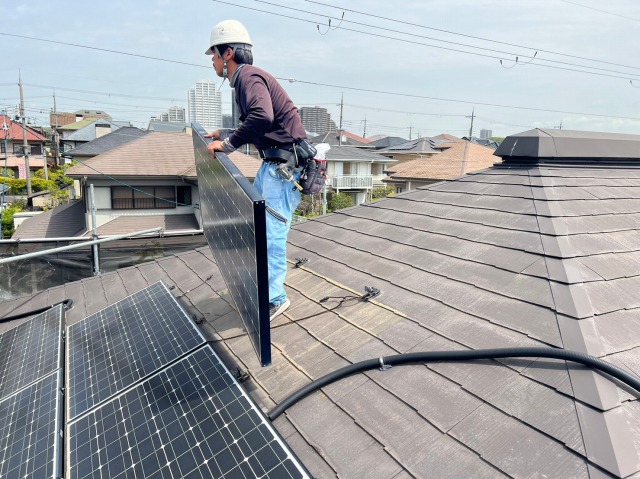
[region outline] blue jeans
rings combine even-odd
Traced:
[[[283,303],[287,298],[284,288],[284,283],[287,271],[286,250],[286,244],[293,214],[301,200],[301,193],[292,183],[281,178],[276,171],[277,164],[267,162],[263,162],[259,169],[253,185],[265,200],[267,210],[266,215],[268,269],[269,289],[269,303],[277,305]],[[294,175],[296,182],[299,178],[300,173]]]

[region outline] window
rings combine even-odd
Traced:
[[[403,191],[403,187],[397,186],[396,189],[396,194],[402,193]]]
[[[176,189],[177,190],[176,201],[179,206],[186,205],[192,205],[191,190],[191,186],[177,186]]]
[[[382,173],[382,164],[376,163],[372,163],[371,168],[371,174],[374,175],[381,175]]]
[[[343,175],[351,175],[352,170],[352,166],[350,162],[346,162],[344,163],[343,164]]]
[[[111,188],[111,199],[112,209],[149,209],[172,208],[176,208],[176,188],[173,186],[137,186],[129,187],[115,186]]]

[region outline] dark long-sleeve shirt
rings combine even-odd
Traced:
[[[284,89],[272,75],[265,71],[252,65],[243,64],[234,76],[232,85],[236,92],[236,101],[239,108],[242,124],[229,136],[228,140],[235,149],[245,144],[252,143],[259,149],[291,143],[307,137],[297,109]]]

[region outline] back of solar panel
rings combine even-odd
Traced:
[[[197,170],[201,214],[204,233],[215,260],[262,365],[267,367],[271,362],[271,350],[269,312],[265,201],[225,154],[218,152],[213,157],[207,149],[209,140],[204,139],[205,131],[198,123],[192,123],[193,139]]]

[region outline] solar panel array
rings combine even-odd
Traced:
[[[62,396],[61,369],[50,374],[0,401],[0,478],[61,478],[61,464],[60,433],[62,429],[61,405]]]
[[[266,231],[265,201],[225,154],[218,153],[214,159],[207,150],[207,141],[204,137],[205,131],[195,122],[192,126],[204,234],[247,332],[263,366],[271,364]]]
[[[60,435],[62,428],[62,339],[63,305],[58,305],[34,317],[30,320],[0,335],[0,478],[61,478],[61,463],[62,453]]]
[[[68,327],[67,341],[68,347],[68,365],[67,369],[69,420],[74,418],[191,351],[206,341],[163,283],[158,282]]]
[[[63,306],[59,305],[36,316],[30,320],[0,335],[0,398],[13,393],[61,367],[62,359],[62,328]]]
[[[223,365],[209,346],[205,346],[126,392],[117,396],[71,424],[68,431],[69,441],[69,478],[74,479],[93,477],[171,478],[276,478],[280,479],[309,477],[306,471]]]

